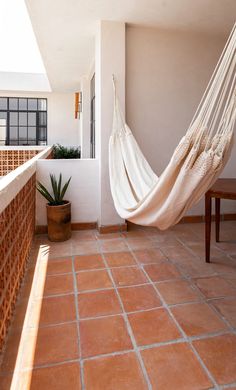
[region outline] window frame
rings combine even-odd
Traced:
[[[47,140],[48,136],[47,132],[48,122],[48,99],[43,97],[33,97],[11,96],[0,96],[0,99],[7,99],[7,108],[5,109],[0,108],[0,113],[2,112],[6,113],[6,131],[5,146],[11,146],[13,141],[15,141],[15,146],[26,146],[47,145]],[[24,144],[20,139],[20,127],[27,129],[27,136]],[[19,121],[20,117],[19,113],[27,113],[27,118],[26,125],[20,125]],[[17,125],[11,125],[10,120],[10,113],[17,113]],[[10,128],[14,126],[17,130],[17,139],[10,139]],[[29,139],[29,129],[35,127],[36,131],[36,136],[34,141]],[[29,113],[35,113],[36,120],[34,125],[29,126]],[[37,100],[36,108],[32,109],[29,109],[29,100]],[[17,107],[12,109],[10,107],[10,99],[17,99]],[[44,125],[40,124],[40,113],[45,113],[45,120],[46,124]],[[20,100],[26,100],[26,109],[20,109]],[[45,138],[42,140],[39,133],[40,129],[45,129]],[[40,109],[40,101],[44,99],[46,106],[44,110]],[[0,140],[0,142],[3,141],[5,140]]]

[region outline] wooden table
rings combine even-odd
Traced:
[[[215,183],[205,195],[205,250],[206,262],[210,263],[210,250],[211,228],[212,204],[212,198],[215,198],[215,224],[216,242],[219,242],[220,224],[220,200],[225,199],[236,200],[236,179],[218,179]]]

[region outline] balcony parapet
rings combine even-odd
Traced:
[[[35,230],[35,211],[36,189],[36,164],[39,159],[45,159],[50,156],[52,148],[49,147],[39,150],[35,156],[5,176],[0,181],[0,351],[2,349],[11,321],[19,291],[25,272]]]

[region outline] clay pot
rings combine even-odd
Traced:
[[[60,242],[68,240],[71,236],[71,203],[65,200],[63,205],[54,206],[47,204],[47,211],[48,233],[48,237],[50,241],[56,242]]]

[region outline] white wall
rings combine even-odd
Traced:
[[[94,159],[82,160],[78,159],[74,160],[41,160],[37,162],[37,180],[43,183],[48,188],[50,188],[50,179],[49,174],[52,173],[58,177],[62,172],[63,182],[68,180],[71,175],[72,178],[65,197],[66,199],[71,201],[72,205],[72,222],[96,222],[98,218],[98,160]],[[46,225],[46,200],[37,192],[36,203],[36,225]]]
[[[66,146],[76,146],[80,145],[80,123],[79,119],[75,119],[74,112],[74,93],[56,93],[54,92],[50,93],[24,92],[26,93],[16,92],[12,92],[0,91],[0,96],[29,97],[42,97],[48,99],[48,144],[51,145],[55,143],[60,143]]]
[[[153,169],[159,175],[163,171],[180,139],[184,135],[212,73],[226,41],[226,37],[212,36],[182,32],[174,32],[148,28],[128,26],[126,30],[126,114],[127,122],[133,131],[145,155]],[[234,147],[231,159],[221,177],[236,177],[236,148]],[[236,202],[226,201],[223,211],[236,212]],[[204,214],[203,201],[191,210],[189,214]]]
[[[99,226],[105,225],[122,224],[124,221],[120,218],[115,209],[110,189],[108,158],[109,160],[108,148],[109,138],[111,133],[113,110],[113,97],[112,74],[116,75],[119,82],[117,86],[122,109],[125,110],[125,24],[120,22],[101,21],[97,32],[96,41],[95,68],[95,81],[96,111],[95,115],[96,121],[96,156],[99,160],[99,178],[100,196],[99,203],[100,207],[99,212]]]
[[[46,73],[34,73],[12,72],[4,72],[0,71],[0,85],[2,90],[9,91],[15,90],[17,88],[18,91],[46,91],[50,92],[51,89]]]

